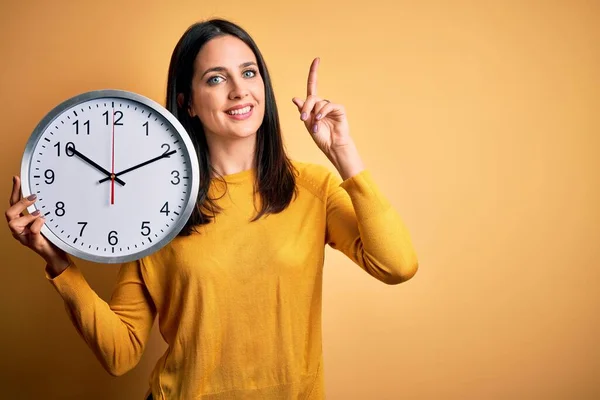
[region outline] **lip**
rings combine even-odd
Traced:
[[[232,111],[244,108],[248,106],[252,107],[253,109],[254,105],[255,104],[249,103],[245,103],[247,104],[243,104],[237,105],[233,107],[226,110],[224,111],[227,112]]]
[[[225,111],[225,114],[230,118],[234,120],[243,120],[247,119],[251,116],[252,116],[255,105],[248,103],[246,104],[238,105],[231,108]],[[227,111],[232,111],[244,108],[249,106],[251,110],[247,113],[242,115],[235,114],[237,115],[232,115],[227,113]]]

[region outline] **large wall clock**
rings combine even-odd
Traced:
[[[67,100],[53,109],[40,121],[27,142],[21,165],[22,192],[24,196],[36,193],[38,199],[27,211],[39,210],[47,218],[41,232],[49,240],[68,253],[80,258],[99,263],[119,263],[141,258],[158,250],[174,238],[183,228],[195,206],[199,186],[198,159],[191,140],[183,127],[171,113],[153,100],[132,92],[117,90],[99,90],[81,94]]]

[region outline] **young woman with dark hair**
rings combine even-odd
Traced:
[[[321,328],[322,282],[325,244],[339,250],[371,276],[389,285],[408,281],[417,271],[418,262],[406,227],[365,168],[350,134],[344,107],[317,96],[317,58],[310,64],[306,99],[293,98],[301,118],[314,141],[339,172],[339,177],[324,167],[290,160],[285,153],[275,98],[265,61],[251,37],[240,27],[225,20],[212,20],[192,25],[180,39],[172,55],[169,71],[166,106],[182,123],[194,143],[200,163],[200,187],[196,208],[180,235],[156,253],[121,265],[116,287],[109,302],[102,301],[91,288],[71,258],[39,234],[45,219],[39,215],[22,215],[25,208],[36,201],[20,197],[20,179],[15,177],[7,220],[14,237],[46,260],[46,277],[62,297],[74,326],[108,372],[118,377],[139,363],[156,316],[168,349],[158,361],[149,380],[148,399],[321,399],[325,398]]]

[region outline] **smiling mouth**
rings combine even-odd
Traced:
[[[247,114],[251,111],[253,107],[251,106],[247,106],[243,108],[230,111],[226,111],[227,114],[232,115],[243,115]]]

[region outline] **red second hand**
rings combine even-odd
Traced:
[[[112,158],[111,177],[111,205],[114,204],[114,185],[115,181],[114,168],[114,110],[113,108],[112,125],[112,153],[111,160]]]

